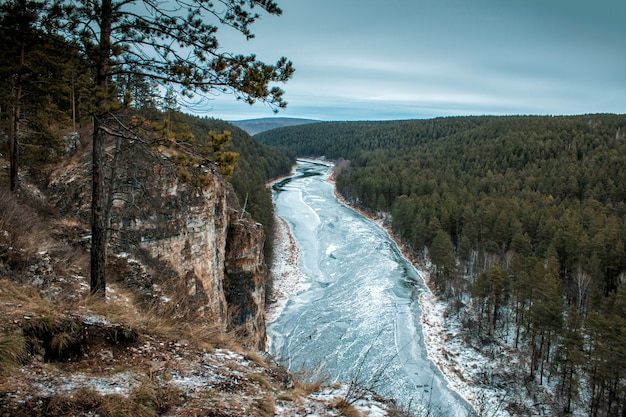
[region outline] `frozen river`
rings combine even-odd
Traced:
[[[290,296],[286,306],[277,319],[267,325],[272,354],[292,371],[313,370],[333,381],[354,382],[378,392],[416,410],[426,405],[446,416],[466,416],[470,407],[450,388],[436,366],[428,359],[422,336],[418,295],[425,290],[419,273],[402,256],[396,245],[380,227],[340,203],[333,194],[333,185],[327,181],[328,166],[300,161],[295,176],[274,184],[275,213],[287,221],[300,250],[300,269],[304,277],[298,291]]]

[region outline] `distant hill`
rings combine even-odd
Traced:
[[[277,128],[289,126],[293,126],[319,122],[318,120],[296,118],[278,117],[271,117],[267,118],[252,119],[233,121],[228,122],[242,129],[251,135],[254,135],[261,132]]]

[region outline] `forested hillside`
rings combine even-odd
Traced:
[[[433,275],[439,294],[450,301],[450,314],[460,314],[472,338],[488,344],[518,348],[525,375],[519,380],[551,386],[565,416],[575,408],[591,415],[623,415],[626,411],[626,162],[626,115],[586,115],[566,117],[467,117],[391,122],[359,122],[323,123],[279,129],[256,135],[263,143],[286,147],[300,156],[321,156],[342,161],[336,188],[349,201],[373,212],[390,212],[393,231],[416,255],[429,257],[434,269]]]

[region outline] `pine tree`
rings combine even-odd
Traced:
[[[91,293],[105,297],[106,228],[104,168],[106,163],[105,142],[111,136],[128,137],[126,125],[120,125],[114,115],[122,106],[114,76],[118,74],[131,74],[166,85],[176,85],[185,96],[192,97],[196,94],[229,93],[249,104],[260,101],[268,104],[277,110],[286,106],[281,89],[270,84],[289,80],[294,71],[291,62],[282,57],[274,66],[263,63],[254,56],[237,55],[221,51],[216,34],[220,26],[228,26],[240,32],[248,39],[254,37],[249,27],[259,18],[258,9],[272,15],[281,15],[281,10],[274,1],[254,0],[247,2],[227,0],[214,3],[197,0],[188,1],[172,0],[165,9],[162,2],[154,0],[131,2],[120,0],[56,0],[48,10],[47,20],[57,24],[54,30],[80,46],[91,64],[94,77],[92,94],[94,98],[92,150],[91,257]]]
[[[18,179],[20,125],[23,100],[25,79],[29,70],[28,66],[27,49],[29,45],[35,43],[36,29],[39,13],[43,3],[26,0],[11,0],[1,3],[0,8],[0,29],[3,33],[6,48],[2,57],[3,69],[3,79],[7,80],[8,96],[7,104],[9,115],[9,130],[8,128],[10,167],[10,188],[13,192],[17,191]]]
[[[439,230],[433,240],[429,250],[430,258],[435,267],[436,277],[436,284],[442,293],[447,294],[450,288],[450,282],[456,272],[456,263],[453,244],[448,234],[442,230]]]

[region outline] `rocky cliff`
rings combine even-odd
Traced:
[[[107,279],[109,283],[123,282],[146,307],[169,309],[175,314],[188,320],[211,321],[225,330],[236,331],[248,346],[263,349],[265,340],[265,326],[264,309],[266,268],[263,253],[264,234],[262,227],[243,211],[231,186],[217,171],[216,166],[194,167],[191,176],[180,176],[180,168],[171,159],[171,150],[147,147],[139,143],[119,143],[110,145],[109,153],[116,157],[110,161],[109,186],[112,191],[109,201],[111,215]],[[50,176],[45,192],[61,213],[71,214],[82,224],[88,224],[90,195],[90,168],[89,153],[79,153]],[[202,181],[193,181],[201,175]]]

